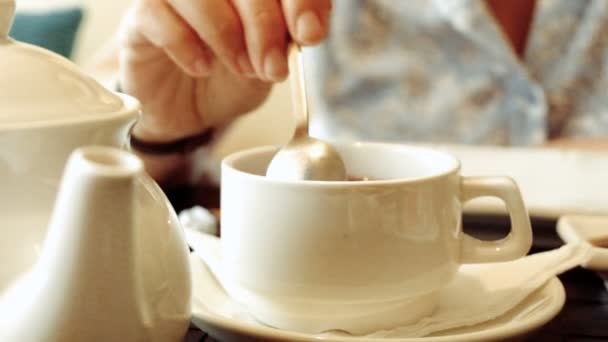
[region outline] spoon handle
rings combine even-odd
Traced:
[[[308,115],[309,117],[307,98],[302,58],[301,47],[296,43],[291,43],[289,47],[289,53],[288,57],[290,73],[290,85],[292,96],[292,110],[295,116],[296,124],[295,137],[306,136],[308,135]]]
[[[15,0],[0,0],[0,43],[8,40],[8,33],[9,33],[15,12]]]

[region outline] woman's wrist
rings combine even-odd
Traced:
[[[129,131],[139,139],[147,141],[160,143],[178,140],[191,136],[196,135],[211,128],[211,126],[188,122],[181,124],[177,122],[167,122],[167,120],[157,118],[146,115],[140,115]]]
[[[215,130],[211,127],[207,127],[196,133],[184,134],[169,132],[154,133],[154,131],[144,129],[138,119],[130,128],[127,141],[129,148],[138,152],[150,155],[162,156],[177,155],[187,155],[200,148],[210,145],[214,139],[215,135]]]
[[[201,125],[196,125],[188,124],[181,127],[174,122],[170,122],[148,115],[142,115],[130,126],[128,134],[129,140],[126,142],[136,141],[136,145],[156,145],[169,144],[203,134],[207,132],[214,131],[213,127]],[[117,92],[124,92],[120,79],[116,77],[114,87]],[[203,144],[207,139],[203,139]],[[142,144],[137,144],[137,142],[142,142]]]
[[[126,148],[140,157],[144,163],[147,173],[159,183],[164,188],[168,188],[189,183],[193,173],[192,166],[192,158],[196,156],[195,151],[207,148],[211,145],[214,137],[214,130],[210,128],[194,136],[181,137],[175,138],[171,136],[160,135],[145,133],[145,130],[137,130],[140,121],[136,121],[130,126],[126,141]],[[170,137],[174,140],[164,140]]]

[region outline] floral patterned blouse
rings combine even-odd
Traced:
[[[608,136],[608,0],[538,0],[523,58],[516,56],[484,1],[476,0],[335,0],[330,37],[321,47],[305,49],[308,84],[312,108],[311,130],[314,136],[335,140],[415,141],[474,144],[529,145],[540,144],[551,138],[582,136],[593,137]]]

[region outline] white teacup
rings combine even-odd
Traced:
[[[269,179],[263,176],[277,148],[265,147],[239,152],[227,157],[222,164],[222,257],[223,277],[229,281],[228,292],[249,309],[254,316],[265,323],[280,328],[310,332],[338,329],[357,334],[411,323],[431,314],[437,305],[438,293],[457,272],[460,264],[503,261],[519,258],[527,253],[531,245],[532,235],[529,218],[517,186],[511,179],[503,177],[461,177],[459,160],[440,151],[403,145],[374,143],[336,144],[344,160],[349,174],[354,177],[370,177],[365,181],[323,182],[312,181],[288,182]],[[462,232],[462,203],[479,196],[493,196],[504,200],[513,225],[510,234],[500,241],[480,241]]]

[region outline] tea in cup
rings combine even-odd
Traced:
[[[450,155],[436,150],[395,144],[373,143],[349,143],[335,145],[345,162],[349,176],[367,179],[335,182],[309,181],[288,182],[264,177],[268,164],[278,149],[271,147],[257,148],[236,153],[225,158],[222,165],[222,276],[229,282],[228,292],[262,322],[278,328],[314,333],[337,329],[360,334],[412,323],[431,314],[437,306],[440,290],[453,278],[461,264],[512,260],[524,256],[531,246],[532,236],[529,218],[517,185],[507,177],[464,177],[460,175],[460,162]],[[462,232],[462,209],[465,202],[480,196],[495,196],[505,202],[512,224],[510,235],[499,241],[481,241]]]

